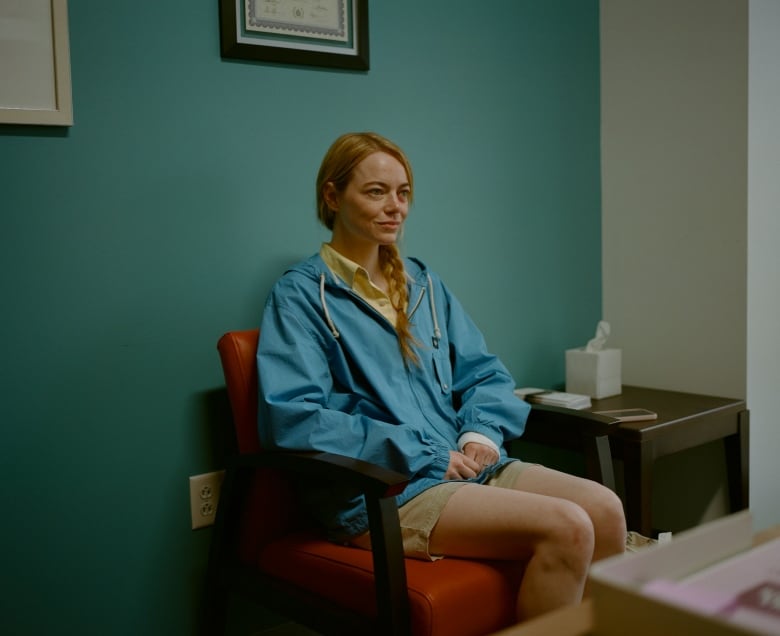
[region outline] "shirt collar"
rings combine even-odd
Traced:
[[[353,289],[355,285],[355,278],[359,271],[368,280],[368,273],[363,267],[344,256],[327,243],[323,243],[320,252],[321,257],[333,274],[342,280]]]

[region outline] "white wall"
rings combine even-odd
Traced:
[[[778,390],[780,386],[780,253],[777,248],[780,241],[780,77],[777,70],[780,63],[780,3],[775,0],[750,0],[749,138],[748,237],[748,302],[747,309],[748,331],[747,397],[751,412],[751,507],[754,511],[756,527],[761,528],[780,523],[780,497],[777,493],[780,471],[777,467],[780,454],[780,417],[778,413]]]
[[[640,385],[741,397],[745,395],[746,338],[747,82],[747,3],[743,0],[606,0],[602,1],[603,315],[612,323],[615,344],[624,348],[624,380]]]
[[[746,397],[747,337],[747,128],[748,0],[601,0],[602,85],[603,315],[612,325],[612,344],[623,349],[623,383],[732,397]],[[654,522],[659,529],[681,530],[726,512],[725,462],[721,442],[659,460],[655,477]]]

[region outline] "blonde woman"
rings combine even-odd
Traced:
[[[439,277],[419,260],[401,257],[397,244],[414,195],[413,173],[406,155],[394,143],[374,133],[350,133],[339,137],[325,154],[316,183],[318,217],[333,234],[317,254],[288,270],[274,286],[264,309],[258,355],[260,378],[260,439],[267,448],[332,452],[366,460],[409,475],[410,483],[397,499],[406,555],[423,559],[458,557],[516,561],[525,571],[517,596],[518,620],[580,601],[591,562],[624,550],[626,529],[621,501],[609,490],[597,483],[508,457],[504,442],[522,436],[529,406],[513,395],[514,381],[500,360],[488,351],[480,331]],[[370,549],[366,510],[362,498],[325,484],[307,484],[302,495],[332,539]]]

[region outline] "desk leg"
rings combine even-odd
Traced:
[[[652,536],[652,524],[653,466],[655,458],[655,450],[654,443],[650,441],[635,443],[624,441],[623,449],[626,513],[628,530],[633,530],[647,536]]]
[[[728,479],[731,512],[736,512],[749,507],[749,410],[738,413],[738,430],[736,434],[724,438]]]
[[[583,445],[586,463],[586,476],[591,479],[600,483],[612,490],[614,492],[616,489],[613,464],[609,439],[607,435],[592,436],[583,438]]]

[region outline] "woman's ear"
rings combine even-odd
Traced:
[[[323,187],[322,193],[323,199],[330,210],[334,211],[339,208],[339,199],[338,192],[333,182],[328,181]]]

